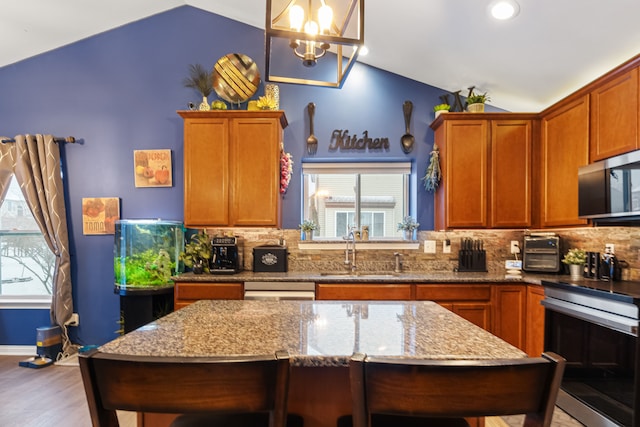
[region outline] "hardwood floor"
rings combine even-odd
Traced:
[[[0,356],[0,426],[41,427],[71,426],[76,427],[91,427],[91,423],[83,386],[78,366],[60,366],[54,365],[38,369],[25,368],[18,365],[19,361],[27,359],[27,356]],[[136,423],[135,413],[118,413],[121,427],[135,427]]]

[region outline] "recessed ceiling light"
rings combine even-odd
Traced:
[[[520,10],[519,4],[514,0],[497,0],[492,2],[489,6],[489,11],[491,15],[496,19],[501,20],[506,20],[511,19],[517,16]]]
[[[368,54],[369,53],[369,49],[364,45],[363,44],[360,48],[359,56],[364,56]]]

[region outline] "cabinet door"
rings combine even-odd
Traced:
[[[527,227],[531,225],[531,186],[532,144],[532,128],[530,120],[492,120],[491,126],[491,226],[496,228]]]
[[[199,300],[206,299],[229,299],[238,300],[243,299],[243,283],[214,283],[192,282],[176,282],[174,292],[174,310],[177,310]]]
[[[527,297],[526,301],[527,305],[526,312],[526,345],[525,350],[530,357],[539,357],[544,350],[544,330],[545,310],[541,303],[544,298],[544,288],[539,285],[527,285]]]
[[[491,331],[491,285],[479,284],[448,284],[417,284],[415,292],[416,300],[429,300],[433,301],[488,331]]]
[[[209,225],[227,225],[229,221],[228,199],[229,171],[228,137],[229,133],[228,120],[219,118],[195,119],[186,118],[184,124],[184,219],[185,225],[194,227]]]
[[[435,205],[435,224],[437,229],[468,227],[475,228],[487,226],[487,206],[488,194],[487,190],[488,168],[488,125],[486,120],[465,120],[463,121],[446,121],[436,132],[436,141],[441,151],[443,181],[436,194]]]
[[[454,303],[452,306],[452,311],[456,314],[474,324],[490,332],[491,320],[491,304],[487,303],[486,304],[474,303]]]
[[[493,304],[493,326],[492,330],[493,334],[516,347],[525,350],[526,317],[525,313],[526,307],[526,285],[494,285],[492,302]]]
[[[412,300],[412,285],[408,284],[338,284],[322,283],[316,285],[316,300]]]
[[[638,69],[634,68],[628,72],[594,89],[591,93],[591,116],[590,149],[590,161],[592,162],[616,155],[639,149],[639,98]]]
[[[585,225],[587,221],[578,217],[578,167],[588,164],[589,128],[589,109],[588,94],[578,99],[559,106],[548,114],[542,120],[542,127],[541,216],[541,226],[550,227],[572,225]]]
[[[235,226],[280,226],[280,143],[282,139],[282,132],[278,119],[268,119],[249,118],[245,119],[233,119],[232,124],[232,139],[230,147],[231,181],[231,191],[232,209],[230,225]]]

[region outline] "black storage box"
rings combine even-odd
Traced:
[[[256,246],[253,250],[253,272],[287,272],[287,257],[288,253],[286,247],[277,245]]]

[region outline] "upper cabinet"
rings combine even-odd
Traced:
[[[184,224],[191,227],[222,226],[253,227],[277,227],[281,226],[280,165],[280,154],[283,130],[288,125],[283,111],[237,111],[178,111],[184,122]]]
[[[441,167],[443,178],[435,196],[435,229],[466,228],[496,228],[529,227],[531,223],[531,186],[532,146],[534,115],[503,113],[475,114],[467,113],[449,113],[440,116],[432,125],[435,131],[435,141],[441,151]]]
[[[588,164],[589,130],[589,95],[584,95],[579,98],[559,103],[542,117],[541,128],[542,137],[541,152],[541,168],[539,176],[541,182],[540,219],[542,227],[551,227],[571,225],[582,225],[588,222],[578,217],[578,167]]]
[[[533,129],[537,127],[537,121],[530,119],[525,120],[515,119],[491,120],[491,226],[497,228],[528,227],[531,223],[532,179],[531,175],[532,165],[532,146]]]
[[[590,161],[593,162],[640,148],[639,142],[640,122],[638,68],[634,68],[618,76],[605,81],[590,92],[591,97],[590,104],[591,109],[590,154]]]

